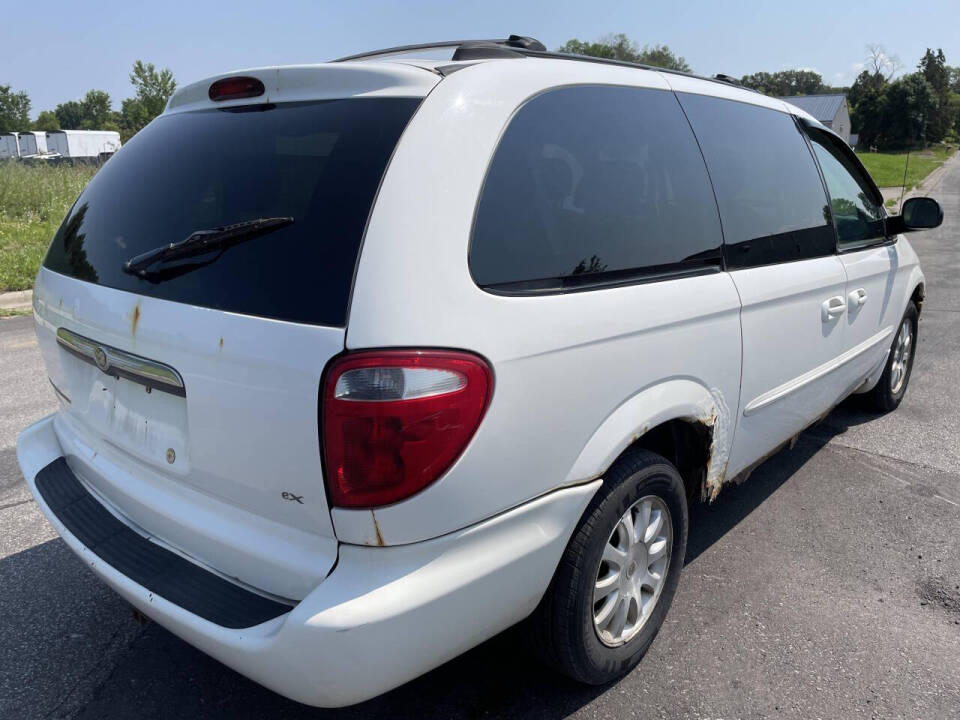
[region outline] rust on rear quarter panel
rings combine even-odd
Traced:
[[[376,538],[376,545],[381,547],[386,545],[386,544],[380,530],[375,514],[376,513],[371,509],[371,515],[374,527]]]
[[[727,480],[727,467],[729,459],[729,450],[728,435],[731,422],[729,410],[719,389],[714,389],[711,393],[713,402],[710,407],[704,407],[701,415],[691,419],[703,426],[710,435],[710,445],[707,466],[701,495],[702,499],[712,502],[717,496],[722,486]]]

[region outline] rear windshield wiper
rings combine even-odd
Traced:
[[[232,246],[290,224],[295,220],[291,217],[271,217],[251,220],[211,229],[195,231],[184,240],[155,248],[129,259],[123,266],[124,272],[146,278],[148,267],[158,262],[201,256],[215,250],[222,251]]]

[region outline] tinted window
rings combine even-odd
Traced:
[[[644,274],[713,268],[720,263],[721,236],[715,202],[699,149],[672,92],[622,87],[582,86],[554,90],[530,100],[514,116],[493,158],[479,203],[470,254],[470,269],[478,285],[510,290],[552,291],[599,282],[628,281]]]
[[[822,182],[807,144],[791,115],[749,104],[700,95],[680,94],[680,99],[702,148],[716,192],[723,228],[728,267],[737,268],[823,256],[834,252],[836,243]]]
[[[840,246],[854,246],[885,237],[884,214],[881,198],[877,197],[872,185],[861,165],[850,150],[831,134],[811,127],[808,132],[826,182]]]
[[[214,109],[161,116],[138,134],[102,168],[80,196],[52,241],[45,267],[87,281],[160,298],[241,313],[323,325],[343,325],[356,257],[371,202],[392,150],[419,101],[402,98],[378,98],[258,106],[238,110]],[[294,223],[234,246],[222,253],[180,261],[145,279],[122,272],[124,261],[159,246],[184,239],[193,232],[258,218],[292,216]]]

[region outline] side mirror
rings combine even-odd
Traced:
[[[943,211],[939,203],[931,197],[913,197],[904,202],[901,215],[903,220],[903,225],[906,230],[915,230],[932,229],[941,225],[944,217]]]

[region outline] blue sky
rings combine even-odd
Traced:
[[[761,70],[809,68],[820,72],[828,84],[848,84],[855,76],[869,42],[882,44],[912,71],[926,47],[943,47],[949,64],[960,65],[960,5],[957,0],[926,0],[910,3],[881,0],[868,3],[810,0],[801,3],[690,0],[680,3],[604,0],[502,1],[458,2],[454,0],[393,2],[237,1],[228,3],[164,1],[138,7],[135,2],[47,0],[39,5],[20,4],[13,6],[19,19],[11,24],[4,18],[0,51],[0,82],[30,93],[34,115],[95,88],[109,91],[117,110],[121,99],[132,94],[127,75],[135,58],[170,68],[181,85],[214,73],[259,65],[318,62],[367,49],[440,39],[505,36],[510,32],[535,36],[552,49],[574,37],[591,40],[611,32],[624,32],[641,44],[665,43],[685,57],[698,74],[724,73],[737,76]],[[24,18],[36,11],[36,23]]]

